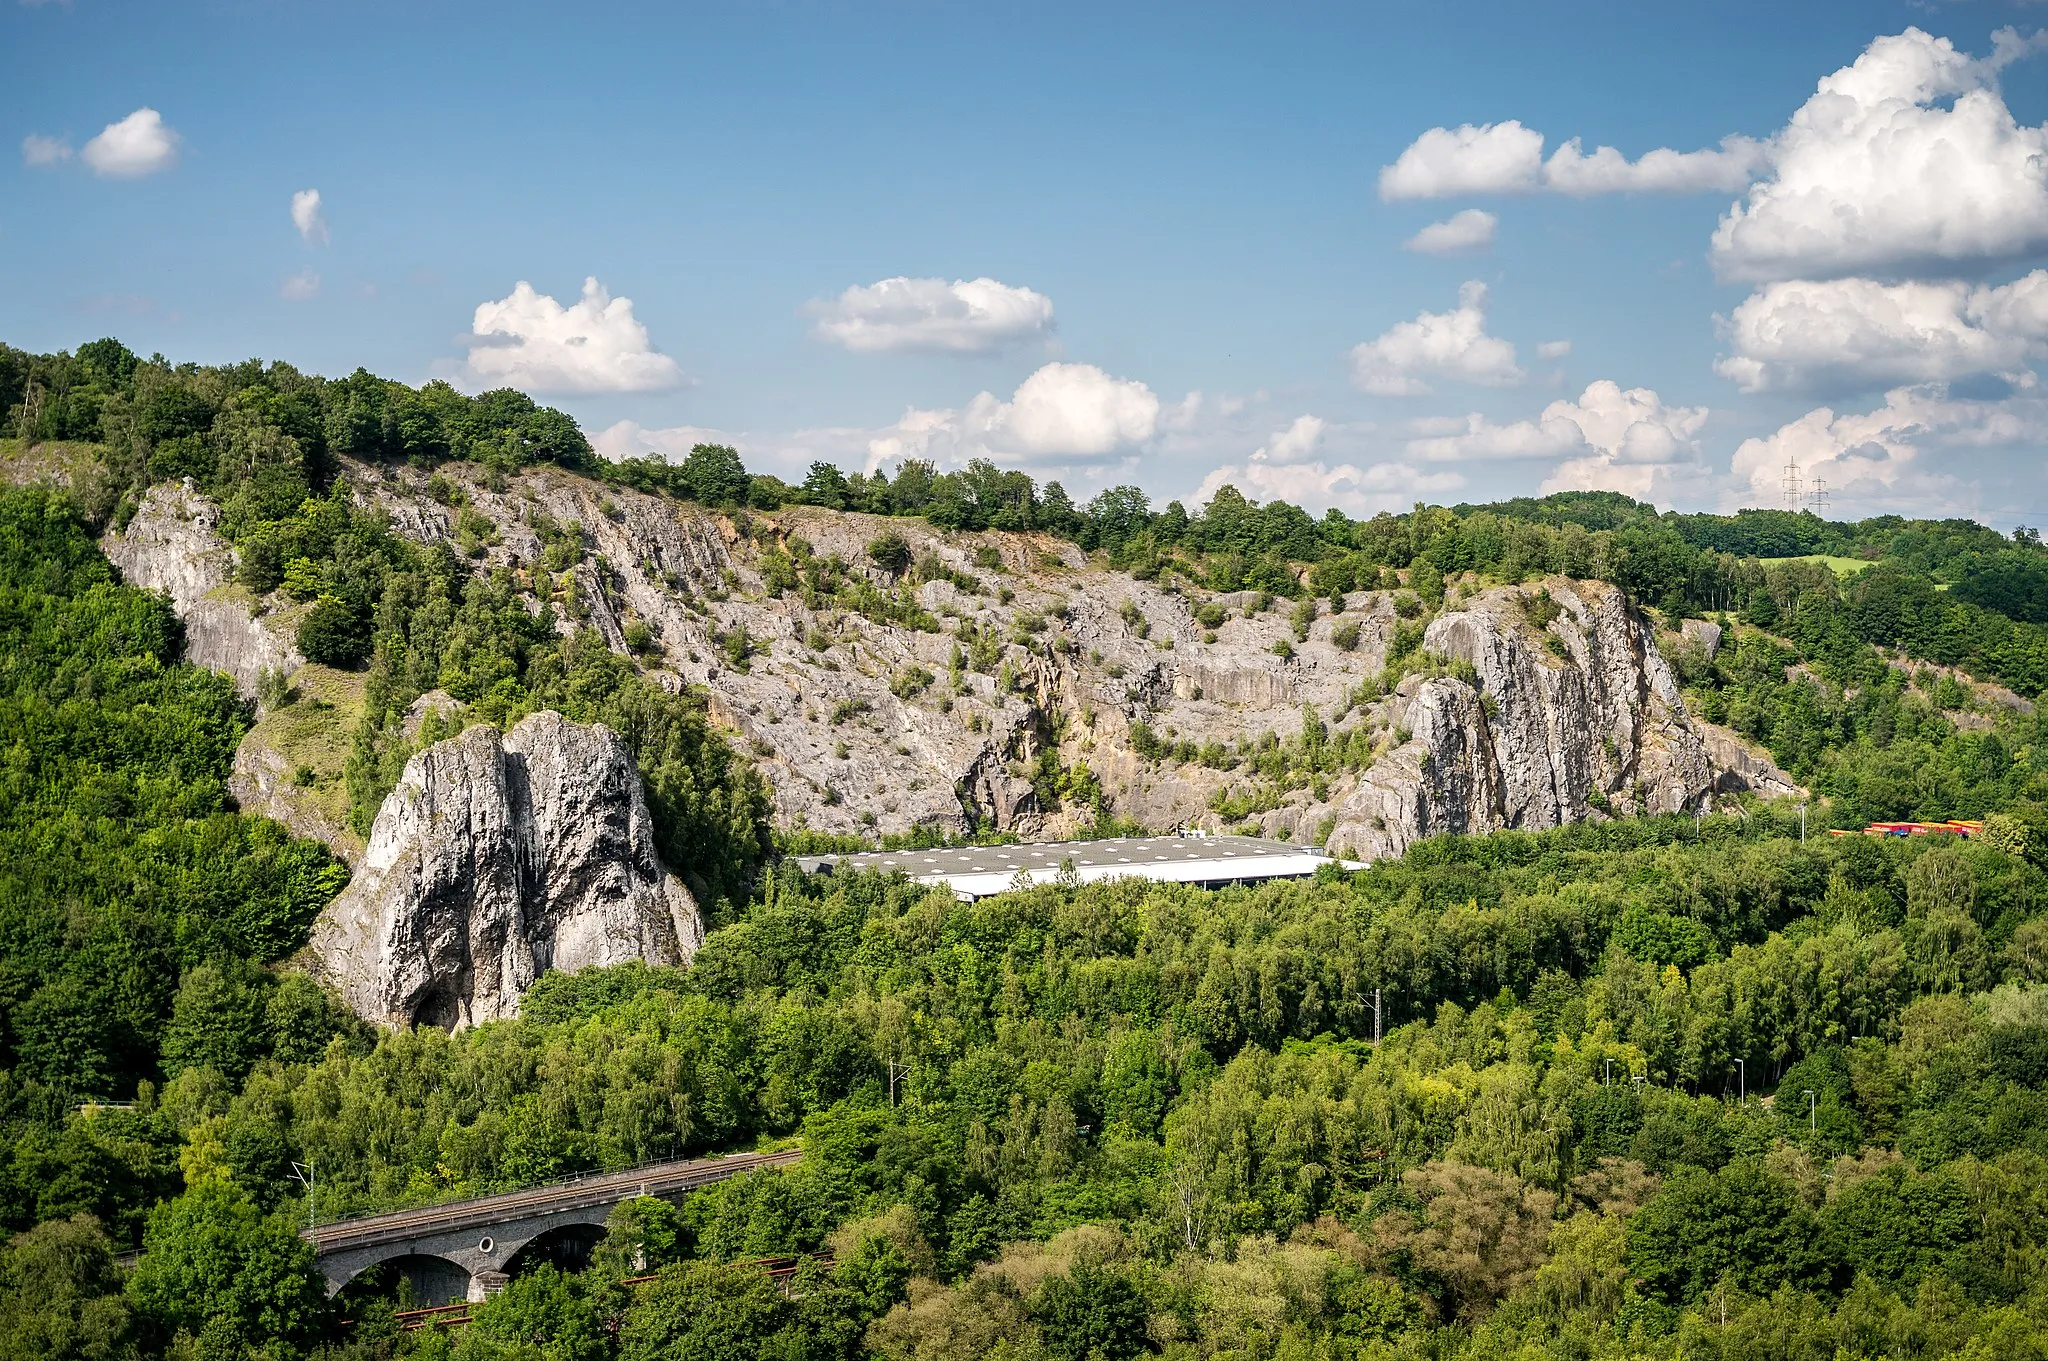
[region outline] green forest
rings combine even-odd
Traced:
[[[23,1357],[590,1361],[666,1358],[1556,1358],[2048,1358],[2048,748],[2031,705],[1988,702],[1957,671],[2034,699],[2048,686],[2041,546],[1967,523],[1664,514],[1622,497],[1577,495],[1348,520],[1221,493],[1197,515],[1123,487],[1086,504],[991,466],[777,482],[708,444],[680,464],[601,464],[569,420],[518,395],[309,376],[279,365],[174,366],[102,340],[65,356],[0,350],[0,450],[23,461],[80,450],[70,488],[0,492],[0,1233],[0,1337]],[[1720,653],[1674,652],[1689,706],[1762,742],[1815,792],[1806,837],[1791,805],[1429,841],[1360,873],[1222,891],[1130,883],[1021,891],[971,904],[877,875],[804,876],[779,864],[762,783],[691,695],[670,696],[587,634],[564,636],[458,553],[415,546],[347,498],[352,463],[469,463],[502,478],[540,460],[744,517],[796,502],[1064,535],[1130,572],[1299,600],[1394,583],[1428,601],[1457,586],[1559,573],[1612,580],[1664,619],[1714,617],[1733,634]],[[688,971],[630,967],[542,977],[517,1018],[455,1033],[372,1031],[288,962],[347,872],[325,849],[232,808],[224,781],[253,711],[223,678],[182,662],[180,626],[163,598],[121,583],[94,543],[152,481],[179,476],[217,498],[245,580],[304,599],[303,648],[366,677],[374,713],[351,739],[354,808],[373,812],[409,748],[395,716],[436,685],[498,722],[546,706],[616,727],[639,759],[664,856],[702,888],[714,927]],[[529,1269],[457,1329],[400,1329],[404,1292],[375,1277],[330,1301],[299,1230],[310,1211],[294,1162],[320,1169],[320,1219],[526,1186],[577,1171],[793,1142],[798,1165],[619,1209],[588,1270]],[[1988,836],[1874,840],[1822,830],[1901,816],[1988,818]],[[809,1256],[786,1291],[757,1260]],[[570,562],[584,547],[561,526],[547,550]]]

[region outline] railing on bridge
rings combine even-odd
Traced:
[[[431,1233],[500,1223],[536,1215],[617,1203],[641,1195],[673,1195],[757,1170],[789,1165],[801,1159],[800,1147],[761,1153],[749,1153],[651,1164],[617,1173],[588,1174],[512,1192],[321,1224],[300,1232],[322,1254],[405,1241]]]

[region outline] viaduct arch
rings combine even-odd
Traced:
[[[313,1244],[330,1296],[372,1266],[404,1259],[430,1259],[453,1266],[467,1277],[467,1299],[478,1300],[504,1280],[515,1256],[537,1240],[564,1231],[582,1237],[601,1231],[614,1205],[641,1196],[678,1197],[692,1190],[750,1172],[789,1165],[801,1158],[801,1149],[792,1149],[654,1164],[621,1173],[593,1175],[511,1193],[321,1225],[301,1234]]]

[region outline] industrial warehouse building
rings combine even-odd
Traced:
[[[1128,878],[1216,887],[1275,879],[1311,877],[1327,865],[1355,871],[1366,865],[1332,858],[1320,849],[1250,837],[1189,834],[1046,844],[1015,844],[942,849],[798,856],[797,863],[808,874],[842,869],[899,872],[918,883],[949,888],[960,899],[969,901],[1024,887],[1054,883],[1070,870],[1071,881],[1089,883]]]

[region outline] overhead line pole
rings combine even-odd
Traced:
[[[293,1176],[305,1187],[308,1201],[308,1230],[317,1229],[317,1216],[315,1182],[315,1163],[310,1159],[304,1163],[294,1161],[290,1164]]]

